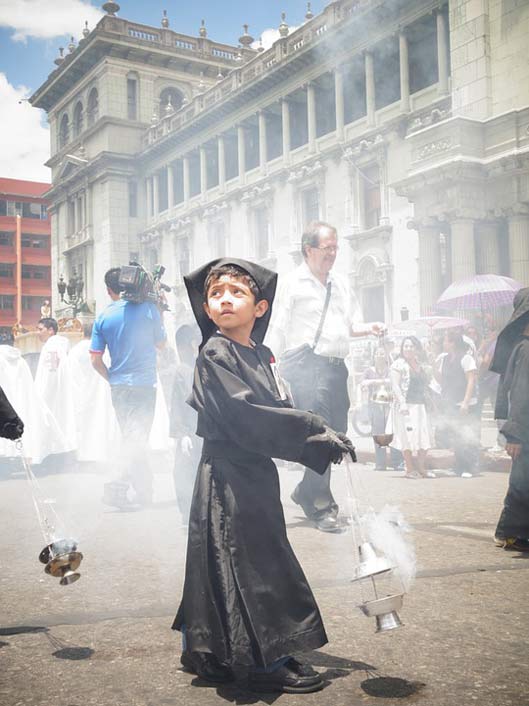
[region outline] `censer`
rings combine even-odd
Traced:
[[[46,499],[28,460],[23,453],[22,443],[18,441],[17,445],[31,490],[33,502],[42,532],[47,544],[39,554],[39,561],[45,565],[45,573],[59,579],[60,585],[67,586],[77,581],[81,575],[77,570],[83,558],[83,554],[77,551],[77,542],[72,539],[57,539],[57,536],[65,535],[62,522],[52,504]]]
[[[394,437],[392,430],[392,424],[389,424],[390,430],[388,430],[388,421],[392,422],[392,410],[393,394],[389,385],[384,382],[378,388],[372,399],[373,403],[382,406],[384,425],[384,432],[378,433],[372,435],[374,442],[381,447],[386,447],[390,445]],[[385,352],[386,367],[389,371],[389,364],[390,362],[385,343],[385,332],[381,334],[381,344]]]
[[[403,625],[398,613],[402,606],[405,593],[404,585],[400,577],[397,563],[387,556],[381,549],[381,535],[394,544],[398,530],[392,523],[376,515],[372,509],[368,509],[364,514],[360,513],[353,486],[352,475],[354,471],[350,460],[346,459],[350,516],[350,521],[357,561],[354,571],[352,581],[359,584],[362,598],[360,609],[366,616],[375,618],[377,633],[393,630]]]

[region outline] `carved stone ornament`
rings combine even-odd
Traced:
[[[386,140],[382,134],[380,132],[374,136],[369,138],[363,138],[353,145],[348,146],[344,151],[343,155],[346,159],[355,157],[374,148],[379,148],[386,144]]]
[[[248,202],[257,200],[265,198],[271,195],[272,191],[272,187],[269,183],[265,183],[261,186],[257,185],[243,192],[241,198],[241,202]]]
[[[311,178],[316,176],[322,173],[325,169],[322,163],[318,160],[311,165],[304,165],[299,169],[290,171],[287,179],[288,183],[297,183],[305,179]]]
[[[177,219],[171,222],[169,229],[172,232],[183,230],[190,228],[192,222],[190,217],[188,216],[186,217]]]
[[[453,145],[453,141],[451,137],[445,137],[426,144],[418,148],[416,152],[416,160],[423,160],[440,153],[450,150]]]
[[[228,210],[230,205],[225,201],[220,202],[205,208],[202,213],[202,218],[208,219],[217,217],[220,214]]]
[[[154,230],[140,235],[140,242],[143,244],[149,244],[158,241],[162,235],[160,231]]]

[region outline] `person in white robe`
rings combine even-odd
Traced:
[[[68,451],[68,444],[58,424],[40,395],[36,388],[29,366],[22,356],[20,350],[10,345],[0,345],[0,384],[10,402],[17,411],[24,423],[24,433],[22,437],[23,451],[24,455],[30,459],[32,463],[39,464],[49,455]],[[10,458],[18,457],[19,452],[14,442],[6,439],[0,439],[0,456]]]
[[[67,370],[66,377],[70,382],[73,399],[76,432],[77,460],[83,462],[105,463],[111,462],[118,449],[121,437],[111,398],[110,387],[94,369],[91,363],[90,350],[90,341],[92,333],[92,324],[88,324],[83,327],[83,339],[70,349],[64,363]]]
[[[76,448],[76,423],[71,380],[67,366],[63,365],[68,353],[70,346],[69,340],[65,337],[57,334],[58,328],[57,322],[51,318],[39,319],[37,326],[39,340],[44,344],[41,351],[35,377],[36,388],[57,421],[66,440],[68,448],[66,450],[71,451]]]

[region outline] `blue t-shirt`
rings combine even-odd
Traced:
[[[93,329],[90,351],[103,353],[108,346],[112,363],[109,369],[109,381],[111,385],[156,386],[156,344],[164,341],[166,336],[158,308],[151,302],[136,304],[121,299],[111,303],[96,319]]]

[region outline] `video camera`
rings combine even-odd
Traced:
[[[154,270],[151,274],[137,262],[130,262],[130,265],[120,267],[119,285],[121,289],[121,298],[132,303],[141,303],[147,301],[151,301],[156,304],[161,312],[170,310],[166,299],[165,292],[171,292],[171,287],[161,282],[161,278],[165,272],[165,267],[161,265],[156,265]]]

